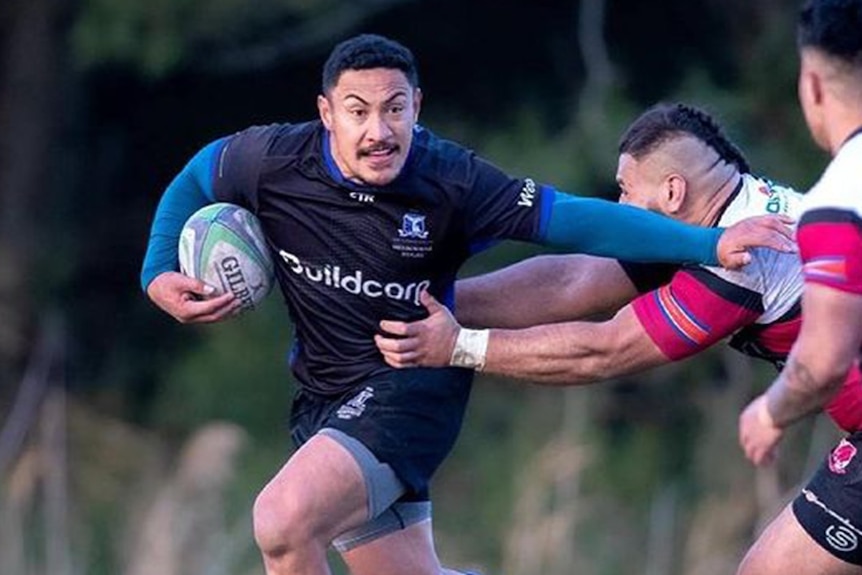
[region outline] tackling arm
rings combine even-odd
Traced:
[[[601,323],[585,322],[572,322],[515,330],[462,330],[448,310],[425,291],[421,297],[430,317],[417,322],[383,321],[380,328],[396,337],[375,336],[375,341],[388,364],[398,368],[419,366],[434,367],[457,365],[472,367],[457,361],[456,342],[460,347],[464,334],[487,333],[486,343],[481,352],[481,367],[488,372],[547,384],[564,385],[584,384],[653,367],[670,361],[652,340],[640,323],[631,305],[627,305],[610,320]]]
[[[545,325],[519,330],[480,330],[462,329],[448,310],[425,292],[421,296],[430,316],[417,322],[383,321],[380,326],[390,337],[376,335],[375,340],[386,361],[394,367],[457,365],[476,368],[503,375],[556,385],[577,385],[646,369],[693,355],[754,321],[759,314],[759,294],[725,282],[705,270],[678,271],[671,283],[638,298],[606,322],[573,322]]]
[[[494,272],[460,280],[456,284],[456,297],[455,314],[460,323],[469,327],[489,327],[514,328],[579,319],[603,312],[614,311],[637,295],[635,287],[622,267],[616,260],[580,255],[545,255],[530,258]]]
[[[490,330],[484,371],[545,384],[562,385],[576,385],[589,383],[651,368],[670,361],[653,342],[638,320],[631,306],[627,305],[610,320],[603,322],[571,322],[541,326],[520,330]]]

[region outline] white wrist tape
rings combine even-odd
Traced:
[[[480,371],[484,368],[489,337],[489,329],[476,330],[461,328],[458,335],[450,360],[450,365],[453,366],[469,368]]]

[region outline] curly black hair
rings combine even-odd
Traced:
[[[693,106],[681,103],[659,103],[647,110],[630,125],[620,138],[619,154],[628,154],[638,159],[652,152],[665,142],[684,134],[693,136],[716,151],[725,162],[735,165],[741,173],[750,173],[750,165],[740,149],[726,136],[717,122],[705,111]]]
[[[342,72],[349,70],[363,70],[377,68],[397,69],[402,71],[413,88],[418,87],[418,72],[412,52],[407,48],[398,42],[376,34],[361,34],[341,42],[334,47],[323,68],[322,79],[322,90],[325,95],[336,85]]]

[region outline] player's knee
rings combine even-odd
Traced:
[[[255,501],[253,509],[253,528],[255,540],[260,550],[266,555],[282,555],[310,543],[314,539],[314,535],[310,519],[312,515],[309,510],[303,509],[301,498],[282,493],[269,485],[260,492]]]

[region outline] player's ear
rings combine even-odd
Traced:
[[[331,131],[332,121],[332,110],[328,98],[323,94],[317,96],[317,105],[320,118],[326,129]]]
[[[803,53],[801,67],[798,80],[798,95],[804,109],[812,110],[822,104],[825,94],[825,88],[821,74],[812,55]]]
[[[680,212],[685,201],[687,190],[687,180],[681,175],[676,173],[672,173],[665,179],[665,190],[664,199],[665,203],[664,210],[666,214],[675,214]]]

